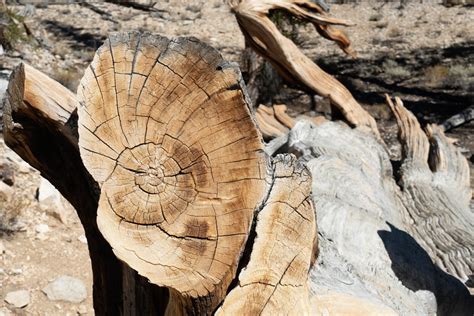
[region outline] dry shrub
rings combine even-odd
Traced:
[[[19,230],[18,222],[18,218],[21,214],[30,204],[27,200],[19,196],[17,196],[16,192],[9,198],[0,192],[0,236],[6,234],[10,234],[15,232]]]
[[[468,91],[474,91],[474,65],[470,64],[468,65],[455,65],[450,67],[448,74],[443,83],[444,85],[453,88],[462,89]]]
[[[472,91],[474,88],[474,65],[454,65],[450,66],[442,65],[436,65],[425,69],[424,76],[426,81],[429,86],[434,87],[445,87],[458,89],[462,89],[468,91]]]
[[[392,60],[388,60],[383,63],[383,69],[386,75],[387,75],[393,79],[396,80],[404,79],[410,76],[411,75],[410,71],[405,68],[404,67],[399,65],[396,61]]]
[[[448,76],[449,72],[449,68],[447,66],[443,65],[436,65],[431,67],[430,67],[425,70],[424,74],[426,81],[429,86],[441,86],[445,80]]]
[[[0,6],[0,44],[5,48],[9,49],[13,48],[14,44],[20,41],[23,41],[28,39],[24,25],[23,27],[24,18],[16,13],[16,12],[10,9],[5,6],[4,7]]]

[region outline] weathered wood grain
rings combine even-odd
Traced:
[[[279,314],[308,315],[310,311],[309,293],[307,280],[309,270],[316,257],[317,241],[315,214],[310,197],[311,185],[311,178],[306,168],[297,162],[296,158],[291,155],[279,155],[273,161],[272,188],[269,196],[266,200],[262,210],[258,213],[255,231],[256,235],[249,262],[239,275],[238,284],[227,296],[217,315],[274,315]]]
[[[327,16],[320,6],[310,1],[294,0],[233,0],[230,4],[248,44],[258,53],[271,62],[280,75],[288,82],[297,83],[322,96],[328,97],[333,105],[339,109],[349,123],[362,128],[379,136],[375,121],[360,105],[354,98],[347,88],[332,76],[325,72],[303,53],[299,49],[293,42],[282,34],[268,16],[270,10],[284,10],[297,17],[313,23],[320,34],[327,38],[335,41],[347,54],[352,54],[349,40],[342,31],[333,28],[332,25],[351,25],[348,22]]]
[[[193,312],[210,311],[221,302],[230,283],[235,276],[239,257],[250,230],[254,211],[262,202],[267,190],[266,176],[268,162],[263,150],[263,143],[252,119],[242,87],[239,70],[223,60],[217,51],[192,38],[179,38],[169,39],[152,34],[126,33],[111,36],[98,51],[91,65],[86,71],[78,92],[80,148],[85,165],[102,189],[98,212],[98,226],[117,256],[155,284],[171,288],[185,298],[195,299],[202,306]]]

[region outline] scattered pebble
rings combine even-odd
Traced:
[[[21,268],[15,268],[11,269],[11,274],[14,275],[21,275],[23,273],[23,269]]]
[[[0,308],[0,316],[10,316],[14,315],[7,307],[4,307]]]
[[[35,226],[35,231],[39,234],[44,234],[50,231],[49,226],[46,224],[42,223]]]
[[[5,301],[9,304],[15,306],[13,307],[21,308],[27,306],[30,302],[30,295],[29,291],[25,290],[18,290],[11,292],[7,293],[5,297]]]
[[[87,307],[84,305],[80,305],[77,311],[77,312],[79,315],[83,315],[87,314]]]
[[[87,244],[87,239],[85,235],[83,234],[81,234],[78,238],[79,241],[84,244]]]
[[[14,193],[14,189],[2,181],[0,181],[0,200],[9,201],[10,201]]]
[[[10,186],[12,186],[13,185],[15,181],[14,168],[13,164],[8,162],[7,160],[1,160],[0,163],[0,180],[6,184]]]
[[[85,286],[83,282],[76,278],[67,275],[63,275],[58,277],[52,282],[47,285],[42,291],[46,294],[49,299],[55,301],[59,300],[68,302],[79,303],[83,301],[87,298],[87,291]]]
[[[0,255],[4,253],[5,253],[6,249],[2,241],[0,239]]]
[[[61,200],[61,195],[59,191],[46,179],[42,178],[40,185],[38,189],[38,200],[40,204],[41,209],[53,217],[65,224],[67,223],[67,218],[66,209],[63,204]]]

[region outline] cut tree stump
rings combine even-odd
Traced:
[[[113,34],[98,51],[80,83],[77,97],[55,81],[29,66],[20,64],[11,77],[5,109],[5,142],[58,188],[77,210],[86,231],[94,276],[94,306],[96,314],[169,314],[210,315],[221,306],[243,314],[249,306],[236,306],[230,298],[240,295],[242,284],[254,265],[265,264],[269,276],[255,274],[272,283],[263,289],[258,303],[262,310],[272,307],[290,314],[292,307],[279,300],[281,294],[309,311],[310,300],[306,279],[315,257],[316,235],[315,213],[310,200],[310,175],[290,154],[274,160],[265,153],[262,138],[256,127],[238,68],[222,59],[217,51],[193,38],[165,38],[157,35],[133,33]],[[282,241],[268,252],[273,237],[279,237]],[[285,254],[285,261],[276,261],[278,254]],[[223,303],[227,296],[230,303]]]

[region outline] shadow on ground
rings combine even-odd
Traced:
[[[73,50],[90,51],[95,51],[102,45],[106,38],[106,36],[97,34],[93,34],[88,32],[84,32],[82,28],[73,26],[56,21],[49,20],[45,20],[43,23],[47,31],[50,32],[59,38],[68,40],[71,44],[70,46]]]
[[[367,105],[381,104],[385,102],[383,94],[388,93],[399,96],[404,100],[404,104],[422,120],[425,116],[432,122],[441,121],[459,112],[474,103],[474,42],[466,42],[443,48],[423,48],[400,54],[389,54],[379,55],[369,59],[350,59],[339,55],[327,56],[316,60],[317,64],[326,71],[334,75],[352,92],[356,99]],[[382,45],[390,46],[390,40]]]

